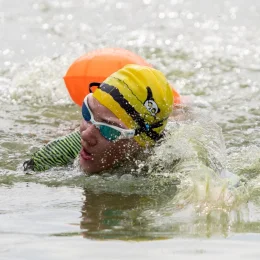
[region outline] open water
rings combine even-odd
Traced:
[[[260,2],[256,0],[217,0],[141,0],[98,0],[94,1],[44,0],[0,0],[0,7],[0,259],[74,259],[78,258],[99,259],[174,259],[228,259],[232,257],[239,259],[260,259],[260,225],[260,64]],[[69,133],[78,127],[80,119],[80,109],[71,101],[62,79],[71,63],[86,52],[102,47],[119,47],[128,49],[138,54],[166,74],[169,80],[181,94],[188,97],[192,109],[181,108],[178,114],[179,122],[173,121],[168,126],[169,133],[165,142],[156,149],[146,162],[136,161],[134,170],[127,168],[92,176],[85,176],[79,169],[76,163],[69,167],[53,169],[43,173],[25,174],[22,169],[22,163],[35,151],[49,141]]]

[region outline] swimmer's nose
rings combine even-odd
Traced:
[[[100,135],[99,130],[94,125],[89,122],[84,121],[83,123],[82,121],[81,132],[81,137],[83,141],[87,143],[87,144],[91,146],[95,146],[98,142],[98,135]]]

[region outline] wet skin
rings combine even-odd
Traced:
[[[133,138],[131,139],[122,139],[111,142],[104,138],[101,134],[98,128],[97,128],[89,122],[82,120],[80,127],[81,139],[82,148],[80,154],[80,164],[82,169],[87,173],[97,173],[110,168],[119,162],[126,159],[131,159],[140,149],[140,147]],[[122,128],[127,129],[127,128],[120,119],[119,119],[108,109],[104,106],[99,103],[93,96],[88,98],[88,104],[93,114],[96,121],[106,123],[117,126]]]

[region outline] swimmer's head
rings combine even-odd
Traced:
[[[161,138],[169,116],[172,110],[173,102],[172,90],[165,76],[159,71],[150,67],[135,65],[128,65],[114,73],[107,78],[94,93],[93,95],[98,102],[106,107],[130,129],[135,129],[135,135],[134,137],[138,144],[142,146],[148,146],[152,145]]]

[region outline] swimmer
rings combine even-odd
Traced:
[[[159,71],[150,67],[131,64],[124,67],[106,78],[94,92],[87,95],[84,100],[82,107],[82,113],[83,119],[80,126],[80,131],[74,133],[50,143],[42,149],[34,154],[30,160],[24,163],[24,170],[29,170],[40,171],[48,169],[54,166],[62,166],[69,163],[79,155],[79,160],[82,170],[87,173],[97,173],[111,168],[126,160],[130,161],[147,148],[153,147],[157,142],[163,138],[166,124],[172,111],[174,100],[173,101],[172,89],[164,75]]]

